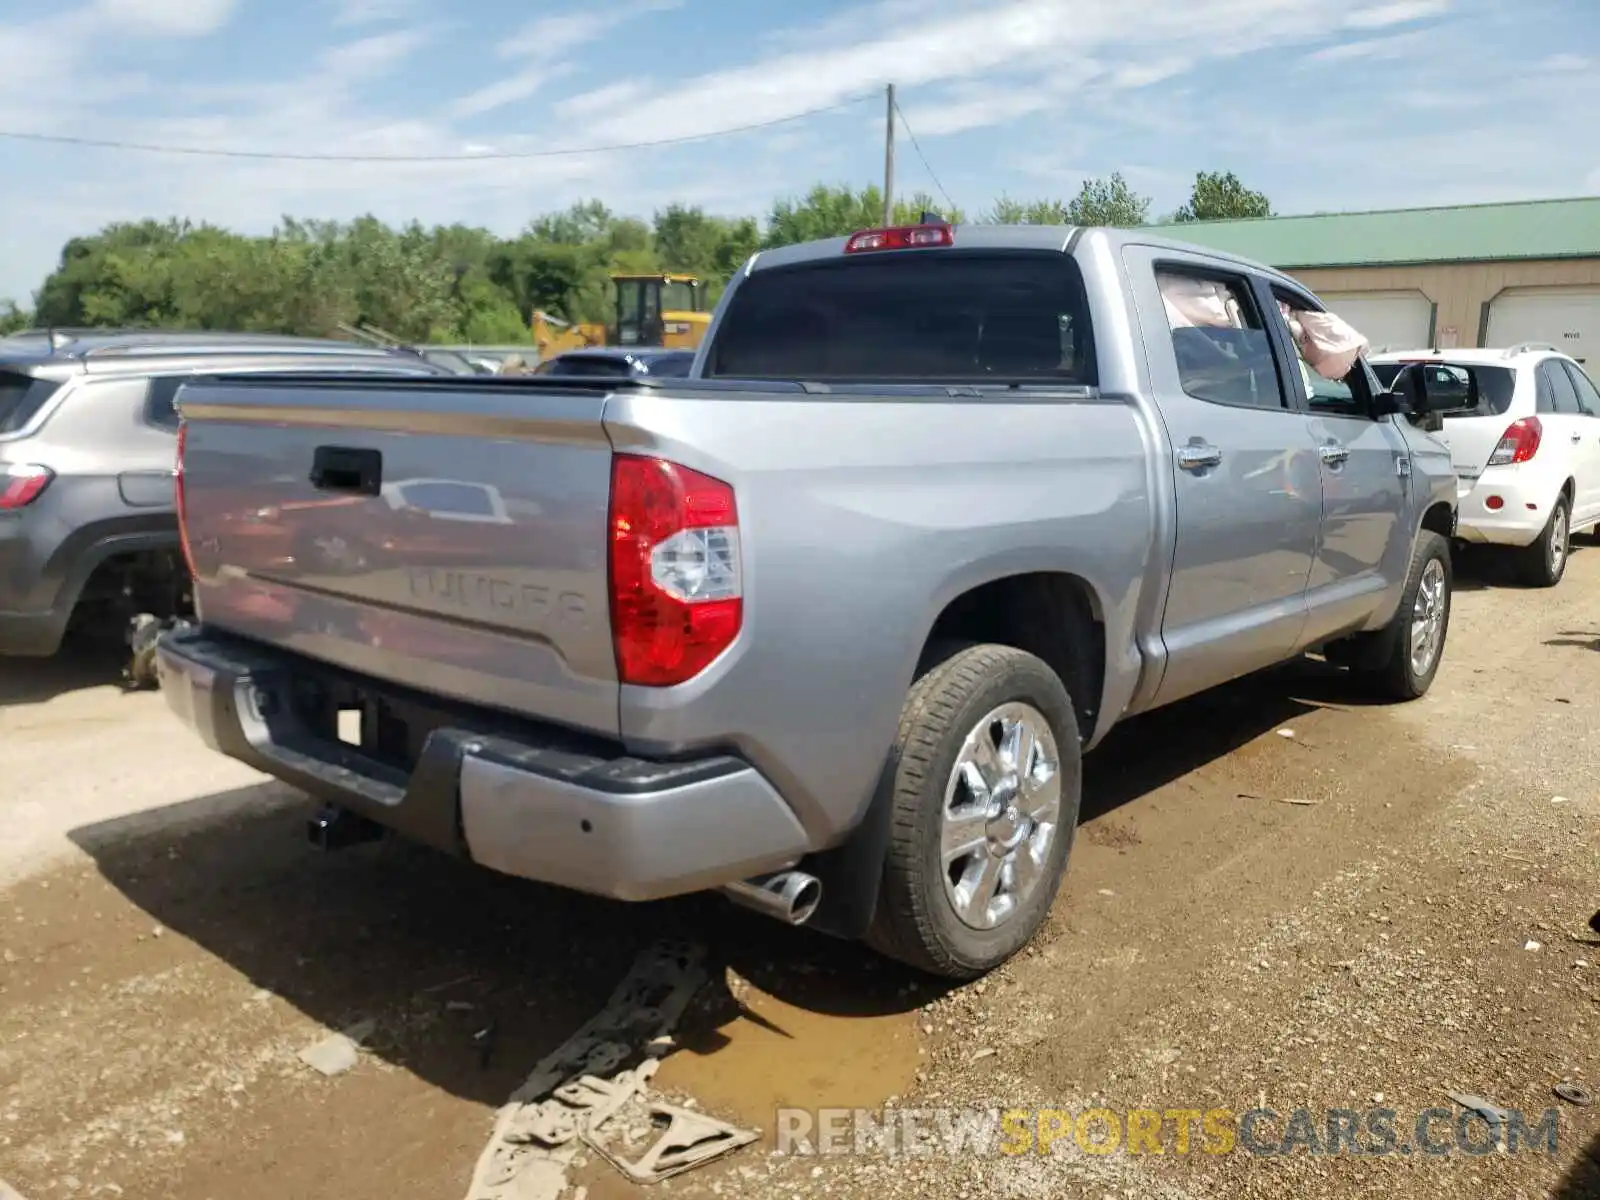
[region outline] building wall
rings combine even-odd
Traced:
[[[1478,347],[1486,321],[1488,303],[1508,288],[1568,286],[1600,286],[1600,258],[1583,259],[1448,263],[1401,266],[1289,269],[1289,273],[1317,293],[1420,291],[1437,306],[1436,340],[1452,327],[1457,330],[1457,347]]]

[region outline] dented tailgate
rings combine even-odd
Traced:
[[[617,732],[617,687],[607,604],[606,528],[611,453],[602,424],[604,389],[519,388],[514,381],[278,379],[196,382],[183,389],[185,509],[200,615],[206,625],[281,646],[394,683],[604,733]]]

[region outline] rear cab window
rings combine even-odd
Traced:
[[[757,270],[737,286],[709,350],[703,372],[707,378],[834,383],[1038,384],[1083,387],[1096,385],[1092,335],[1083,281],[1077,262],[1063,253],[952,249],[881,252]]]
[[[0,372],[0,436],[21,432],[60,388],[60,382],[12,372]]]

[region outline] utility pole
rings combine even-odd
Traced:
[[[883,190],[884,214],[883,222],[886,227],[894,225],[894,187],[896,110],[895,97],[895,85],[891,83],[886,86],[886,113],[884,185]]]

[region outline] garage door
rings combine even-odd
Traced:
[[[1486,345],[1501,348],[1525,342],[1546,342],[1580,362],[1592,379],[1600,379],[1600,288],[1544,288],[1509,290],[1492,300],[1486,334]]]
[[[1396,292],[1318,293],[1327,307],[1352,325],[1367,338],[1374,352],[1384,350],[1428,349],[1432,340],[1433,306],[1427,297],[1417,290]]]

